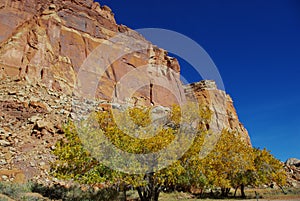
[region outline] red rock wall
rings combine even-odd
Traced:
[[[30,81],[41,82],[50,88],[63,91],[67,93],[72,93],[77,74],[83,63],[93,50],[103,43],[117,34],[130,30],[126,27],[117,25],[112,12],[107,6],[101,6],[97,3],[91,0],[63,1],[55,1],[51,4],[49,0],[34,1],[24,0],[18,1],[8,0],[6,1],[2,0],[0,4],[0,44],[0,64],[2,68],[0,72],[2,76],[6,75],[24,77]],[[127,73],[134,68],[150,64],[157,65],[157,69],[152,70],[159,71],[159,65],[164,65],[173,70],[168,79],[164,74],[162,78],[165,82],[174,82],[170,77],[175,77],[179,80],[179,66],[177,60],[172,58],[168,57],[166,51],[151,46],[151,50],[142,51],[126,55],[111,64],[106,73],[107,74],[100,79],[97,97],[110,100],[116,83]],[[155,96],[150,101],[149,93],[150,89],[141,90],[138,94],[139,99],[145,99],[149,105],[151,101],[157,104],[171,105],[175,100],[162,99],[161,97],[166,97],[166,93],[159,90],[155,91]],[[109,54],[113,54],[117,49],[124,48],[123,44],[109,45]],[[133,40],[138,39],[150,43],[133,31],[130,36]],[[147,78],[149,81],[149,89],[151,78]],[[177,87],[177,83],[171,84]]]
[[[180,67],[177,60],[167,56],[167,52],[150,44],[139,34],[122,25],[117,25],[112,12],[107,6],[101,6],[92,0],[0,0],[0,77],[10,76],[24,78],[30,82],[42,83],[49,88],[69,94],[73,94],[78,73],[84,62],[99,45],[103,45],[101,54],[113,57],[122,50],[127,49],[129,53],[114,61],[110,61],[108,68],[101,78],[94,78],[97,83],[96,97],[107,100],[112,100],[123,103],[131,103],[137,105],[157,105],[170,106],[183,100],[179,94],[185,93],[182,91],[182,84],[179,79],[180,75]],[[246,130],[239,121],[232,101],[226,93],[217,89],[212,83],[204,82],[195,84],[188,87],[187,91],[195,93],[199,102],[209,105],[214,112],[211,127],[220,132],[224,127],[244,133],[246,139],[250,144],[250,140]],[[131,75],[139,79],[141,84],[136,80],[128,79],[125,86],[116,87],[126,74],[137,71]],[[127,89],[139,87],[139,85],[146,84],[133,93],[130,100],[123,94]],[[108,40],[120,33],[127,33],[125,39],[114,43]],[[138,41],[142,41],[150,47],[138,51],[130,52],[130,49],[138,48]],[[87,77],[79,84],[93,85],[91,78]],[[95,72],[100,71],[96,65],[89,69]],[[128,47],[128,38],[134,41]],[[137,68],[146,69],[139,74]]]

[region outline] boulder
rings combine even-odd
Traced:
[[[296,158],[289,158],[285,163],[286,165],[291,166],[293,165],[297,167],[300,167],[300,160]]]

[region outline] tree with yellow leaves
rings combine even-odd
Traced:
[[[222,192],[222,196],[227,196],[231,188],[235,188],[235,196],[237,188],[241,188],[241,197],[246,197],[245,192],[245,186],[249,185],[254,186],[261,184],[266,184],[271,182],[275,182],[280,186],[285,184],[286,178],[282,163],[276,159],[267,151],[265,149],[261,150],[253,148],[243,141],[240,134],[235,132],[230,132],[227,130],[223,130],[222,134],[213,151],[201,161],[203,173],[207,179],[208,184],[212,187],[220,187]]]
[[[265,149],[261,150],[256,148],[254,149],[253,149],[255,156],[254,162],[256,171],[253,177],[255,177],[256,178],[255,183],[257,185],[262,184],[266,184],[271,182],[275,182],[277,185],[282,186],[286,184],[286,179],[287,177],[285,169],[284,171],[283,163],[281,162],[272,155],[268,150]]]
[[[153,115],[153,108],[143,107],[94,112],[86,119],[76,123],[71,122],[65,126],[65,138],[59,141],[54,152],[58,160],[52,165],[53,175],[63,179],[73,179],[82,183],[95,184],[104,183],[108,186],[114,185],[123,190],[126,200],[126,190],[128,186],[135,188],[138,192],[141,201],[157,201],[162,189],[173,189],[180,186],[187,190],[192,187],[202,189],[220,187],[222,192],[222,196],[227,196],[231,188],[241,189],[241,195],[245,197],[244,187],[248,185],[254,186],[271,182],[275,182],[279,185],[284,185],[286,177],[282,164],[267,151],[254,149],[243,141],[239,133],[229,131],[224,129],[220,138],[212,151],[204,158],[199,157],[199,153],[203,149],[206,135],[214,135],[205,127],[209,122],[211,112],[208,108],[191,104],[184,106],[175,106],[164,114],[162,108]],[[162,116],[156,117],[154,122],[152,116],[163,112]]]
[[[76,124],[70,123],[66,126],[65,132],[66,138],[58,142],[56,150],[54,152],[58,160],[52,166],[54,176],[65,179],[73,179],[85,183],[94,184],[104,182],[108,185],[120,185],[120,188],[126,190],[126,186],[130,185],[138,191],[139,196],[142,201],[158,200],[159,194],[163,189],[177,184],[180,177],[185,171],[180,159],[193,142],[193,138],[197,133],[200,109],[194,105],[187,105],[180,108],[174,106],[171,112],[162,118],[157,118],[158,122],[153,122],[151,116],[151,108],[142,107],[138,108],[130,108],[124,111],[117,110],[113,110],[97,112],[92,113],[88,118]],[[126,153],[125,157],[119,157],[124,152]],[[118,149],[111,149],[112,145]]]
[[[214,149],[202,162],[204,167],[203,169],[208,181],[211,186],[220,187],[222,192],[222,196],[227,196],[231,187],[235,187],[240,185],[244,185],[241,175],[243,175],[248,171],[253,170],[253,161],[252,148],[243,141],[238,133],[232,132],[227,131],[229,130],[223,130],[222,134],[219,140]]]

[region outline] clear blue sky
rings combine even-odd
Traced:
[[[191,38],[201,45],[209,54],[217,66],[223,79],[227,93],[232,96],[241,121],[249,131],[253,146],[268,149],[278,158],[283,161],[291,157],[300,158],[300,0],[189,0],[184,1],[174,0],[153,0],[149,1],[133,0],[100,0],[101,5],[105,4],[112,8],[118,23],[124,24],[133,29],[144,28],[163,28],[179,32]],[[186,77],[190,77],[190,81],[198,81],[198,78],[184,69],[189,67],[184,62],[181,68]]]

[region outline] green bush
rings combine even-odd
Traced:
[[[52,200],[76,201],[98,201],[113,200],[117,200],[119,194],[117,190],[117,189],[110,187],[112,188],[107,188],[101,189],[97,191],[91,188],[89,190],[85,191],[81,190],[80,186],[75,186],[68,188],[58,185],[54,185],[50,187],[41,185],[39,184],[34,184],[32,187],[32,192],[35,192],[40,194]]]
[[[69,188],[59,185],[48,186],[44,186],[40,184],[32,183],[22,184],[16,184],[8,182],[0,182],[0,193],[9,197],[16,200],[25,201],[39,201],[52,200],[75,201],[99,201],[114,200],[118,200],[119,194],[118,190],[113,187],[101,189],[96,191],[92,188],[87,189],[89,190],[84,191],[78,186],[75,185]],[[39,194],[45,198],[36,196],[35,194],[29,194],[31,193],[35,193]]]
[[[16,199],[20,199],[23,193],[30,192],[31,186],[31,184],[30,183],[24,184],[16,184],[8,182],[0,182],[0,194],[6,195],[11,198]]]

